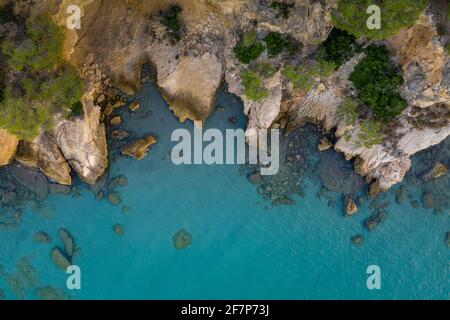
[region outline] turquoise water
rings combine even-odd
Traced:
[[[238,165],[212,166],[177,166],[172,164],[169,153],[174,143],[170,142],[170,135],[175,128],[184,127],[192,130],[192,123],[180,125],[172,115],[153,83],[148,83],[139,96],[144,108],[141,112],[153,111],[149,118],[132,117],[124,110],[124,128],[132,130],[136,136],[152,133],[158,135],[159,141],[143,161],[119,157],[113,161],[110,176],[125,175],[128,179],[128,186],[119,189],[123,204],[132,208],[131,214],[126,214],[106,201],[97,201],[92,193],[83,187],[80,199],[59,195],[50,196],[45,203],[46,211],[55,213],[49,218],[30,209],[25,212],[21,226],[15,229],[0,231],[0,263],[8,274],[14,274],[17,261],[26,256],[34,267],[39,278],[35,286],[47,285],[64,289],[67,275],[57,269],[50,258],[50,249],[60,244],[57,233],[61,227],[69,230],[82,252],[77,262],[81,269],[82,290],[66,292],[76,299],[448,299],[450,290],[449,250],[444,243],[445,233],[450,230],[449,213],[433,214],[431,210],[413,209],[408,202],[400,206],[394,202],[394,190],[387,195],[391,203],[388,209],[389,217],[377,230],[369,233],[362,224],[371,212],[366,204],[353,218],[344,218],[341,204],[331,207],[316,195],[320,187],[315,181],[305,181],[305,198],[295,197],[297,205],[273,207],[258,194],[256,187],[240,174]],[[221,92],[217,104],[225,107],[225,112],[215,112],[207,122],[206,127],[246,127],[241,102],[235,97]],[[375,264],[381,267],[382,290],[368,290],[366,268]],[[174,249],[172,237],[179,229],[186,229],[192,236],[192,245],[184,250]],[[41,229],[53,237],[53,244],[37,244],[32,235]],[[18,299],[3,277],[0,281],[8,299]],[[354,246],[349,239],[356,234],[363,234],[366,240],[362,246]],[[117,222],[124,226],[125,236],[119,237],[112,228]],[[35,298],[35,287],[25,288],[27,298]],[[238,123],[233,126],[226,120],[231,116],[238,116]]]

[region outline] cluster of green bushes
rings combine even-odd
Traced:
[[[169,35],[176,41],[180,41],[182,36],[182,25],[179,16],[183,9],[179,6],[177,5],[173,5],[166,10],[161,12],[162,21],[163,25],[167,28]]]
[[[383,137],[382,132],[383,124],[375,120],[370,119],[366,119],[360,123],[360,130],[357,135],[358,139],[357,144],[359,146],[363,146],[368,149],[375,145],[382,143]]]
[[[277,11],[277,18],[280,17],[282,17],[286,19],[288,18],[291,10],[294,6],[294,4],[292,3],[281,2],[277,1],[273,1],[271,4],[271,8]]]
[[[343,118],[347,126],[354,125],[358,119],[359,117],[359,104],[357,100],[347,97],[343,100],[343,101],[338,110],[337,109],[337,114]]]
[[[242,73],[242,83],[244,87],[245,91],[244,92],[247,98],[251,100],[258,101],[268,97],[270,94],[268,90],[264,87],[263,80],[272,77],[278,70],[273,65],[266,61],[264,62],[254,63],[247,69]]]
[[[241,41],[236,45],[234,49],[234,53],[237,58],[241,63],[248,64],[252,61],[256,60],[263,53],[265,49],[264,45],[258,41],[256,31],[250,31],[244,35]]]
[[[421,13],[425,10],[428,5],[428,0],[339,0],[337,8],[332,15],[335,26],[351,33],[358,37],[367,37],[372,39],[381,40],[385,39],[396,34],[400,29],[414,25]],[[367,27],[367,21],[370,16],[366,10],[372,5],[378,5],[381,10],[381,28],[372,30]]]
[[[336,66],[332,63],[323,60],[319,60],[315,62],[302,65],[292,66],[286,66],[283,71],[283,73],[292,83],[295,88],[306,92],[312,89],[315,83],[315,78],[322,77],[327,77],[331,75],[335,70]]]
[[[235,47],[233,51],[237,59],[242,63],[247,64],[259,58],[259,57],[266,49],[270,57],[275,57],[286,50],[290,54],[292,55],[301,50],[301,44],[293,39],[285,37],[285,36],[277,32],[270,32],[263,40],[265,44],[258,40],[256,31],[253,30],[245,34],[240,42]]]
[[[75,69],[68,64],[63,62],[63,47],[64,35],[61,29],[55,25],[49,16],[44,15],[26,20],[25,35],[21,40],[6,40],[1,44],[2,52],[12,79],[6,84],[4,98],[0,105],[0,127],[4,128],[23,139],[32,140],[39,132],[42,127],[45,131],[51,129],[55,115],[69,116],[80,113],[81,98],[84,92],[84,82],[79,78]]]
[[[356,53],[361,51],[361,47],[356,43],[356,37],[344,30],[334,28],[331,32],[329,36],[320,46],[317,53],[318,58],[334,63],[336,66],[338,68],[347,61],[355,55]]]
[[[403,79],[399,72],[399,70],[392,65],[389,58],[389,51],[383,46],[378,46],[372,45],[366,49],[367,56],[356,66],[349,78],[355,86],[358,92],[358,98],[364,103],[371,108],[377,118],[384,121],[388,121],[401,114],[403,110],[407,107],[407,102],[399,95],[399,90],[403,83]]]

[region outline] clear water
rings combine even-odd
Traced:
[[[132,208],[132,212],[126,215],[106,201],[97,201],[91,192],[84,190],[80,199],[60,195],[48,197],[45,206],[55,214],[49,219],[29,209],[20,228],[0,232],[0,263],[8,273],[13,273],[17,261],[22,257],[29,257],[39,276],[39,286],[48,285],[65,289],[67,275],[56,268],[50,258],[51,247],[60,244],[56,231],[62,226],[70,231],[82,253],[77,263],[82,270],[82,290],[69,292],[76,299],[382,299],[448,299],[450,290],[449,251],[443,241],[450,226],[449,214],[434,215],[430,210],[411,208],[408,202],[401,207],[391,200],[389,219],[374,232],[368,233],[361,224],[370,213],[367,207],[352,218],[343,218],[342,206],[328,207],[327,202],[317,197],[318,185],[308,182],[305,198],[296,198],[297,205],[272,208],[257,192],[255,186],[239,173],[239,165],[213,166],[176,166],[171,162],[169,153],[173,145],[169,137],[174,128],[185,127],[192,130],[192,123],[180,125],[171,113],[154,85],[147,84],[139,96],[145,110],[152,110],[152,116],[144,120],[125,115],[125,129],[131,129],[137,136],[152,132],[160,138],[146,159],[137,161],[121,157],[112,164],[111,176],[122,174],[128,178],[128,186],[119,189],[123,204]],[[207,122],[206,127],[233,127],[226,119],[236,115],[240,121],[234,127],[246,127],[241,102],[233,96],[221,92],[217,104],[225,107],[225,113],[215,112]],[[373,264],[381,266],[382,290],[368,290],[366,268]],[[172,237],[179,229],[186,229],[193,237],[193,244],[185,250],[175,250]],[[53,236],[53,244],[36,244],[32,234],[42,229]],[[349,239],[360,232],[366,239],[361,247],[353,246]],[[0,284],[9,299],[17,299],[3,278]],[[113,226],[117,223],[124,225],[125,235],[120,237],[114,233]],[[34,288],[28,288],[26,298],[35,298]],[[393,201],[394,191],[389,196]]]

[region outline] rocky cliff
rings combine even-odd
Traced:
[[[104,171],[107,165],[107,151],[104,126],[101,122],[101,110],[105,110],[105,91],[118,88],[130,94],[140,90],[141,67],[148,62],[153,68],[158,85],[173,112],[182,122],[188,119],[205,121],[213,110],[216,94],[224,80],[228,86],[228,90],[242,98],[245,112],[249,118],[248,129],[283,127],[288,132],[307,122],[319,123],[326,131],[336,130],[337,142],[334,149],[345,154],[347,159],[355,159],[355,169],[371,184],[374,195],[401,181],[410,167],[410,157],[419,151],[438,143],[450,135],[449,110],[450,65],[435,23],[435,15],[430,11],[425,12],[413,27],[402,30],[392,38],[383,42],[392,52],[394,60],[401,66],[405,83],[402,89],[402,96],[408,103],[408,107],[383,134],[383,142],[368,148],[357,144],[355,139],[360,129],[359,122],[349,127],[336,112],[344,97],[355,90],[347,78],[365,54],[358,54],[343,65],[331,76],[315,78],[313,88],[305,92],[298,92],[280,71],[287,62],[285,58],[273,58],[264,53],[260,59],[268,61],[279,70],[262,81],[269,94],[260,101],[248,99],[242,84],[242,73],[246,67],[236,59],[233,49],[247,30],[255,30],[261,37],[274,30],[303,44],[302,50],[289,62],[303,63],[314,53],[318,45],[327,38],[332,28],[330,13],[336,5],[337,0],[323,1],[294,0],[289,17],[282,17],[270,7],[270,1],[248,0],[225,0],[220,2],[209,0],[146,1],[126,0],[71,0],[55,1],[47,0],[35,4],[37,11],[49,11],[58,23],[64,27],[67,17],[66,9],[69,4],[79,5],[82,12],[81,29],[66,32],[66,58],[83,71],[90,82],[90,89],[84,100],[85,118],[60,122],[51,137],[42,136],[45,141],[56,144],[61,154],[48,147],[53,156],[46,159],[45,163],[61,163],[61,174],[47,173],[60,183],[69,183],[67,166],[60,156],[66,159],[69,166],[86,182],[93,183]],[[178,5],[183,9],[179,16],[182,26],[180,39],[174,39],[169,33],[162,17],[172,5]],[[10,137],[11,148],[5,150],[5,159],[10,160],[8,153],[14,146],[14,139]],[[19,157],[24,147],[21,143]]]

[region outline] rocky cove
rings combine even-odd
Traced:
[[[265,210],[308,203],[311,192],[322,203],[348,217],[355,215],[361,229],[356,228],[345,239],[346,245],[362,245],[372,237],[371,232],[390,219],[398,205],[411,207],[419,212],[433,212],[448,230],[448,197],[444,191],[448,189],[449,145],[448,102],[448,58],[430,12],[424,13],[415,26],[385,42],[402,68],[405,83],[402,93],[410,106],[385,132],[382,144],[366,148],[347,138],[349,133],[355,137],[359,127],[349,128],[337,111],[345,94],[350,90],[348,77],[362,56],[357,56],[343,65],[329,78],[317,80],[310,92],[299,94],[278,72],[264,82],[271,94],[262,101],[252,101],[246,97],[241,82],[242,67],[233,55],[233,48],[238,43],[240,30],[250,27],[253,19],[258,16],[258,31],[282,30],[303,42],[302,56],[312,52],[319,41],[325,40],[332,28],[328,13],[335,3],[329,0],[326,4],[295,0],[295,6],[305,10],[296,10],[289,19],[279,19],[274,12],[253,2],[227,1],[215,4],[199,1],[177,1],[183,9],[184,34],[181,41],[174,43],[159,20],[150,18],[168,6],[165,1],[148,3],[113,1],[79,1],[84,13],[81,31],[67,31],[64,52],[67,59],[77,66],[88,87],[83,99],[83,117],[62,121],[50,132],[42,133],[33,141],[21,141],[4,130],[0,131],[2,165],[10,164],[0,170],[2,210],[0,226],[9,230],[19,227],[26,211],[31,206],[36,213],[48,218],[56,214],[46,206],[49,196],[59,198],[62,193],[68,201],[81,201],[90,191],[96,200],[131,216],[138,209],[126,202],[129,177],[111,167],[128,157],[153,161],[153,150],[163,141],[155,127],[144,125],[160,115],[146,107],[146,86],[155,85],[179,121],[203,121],[206,125],[225,108],[228,118],[222,119],[222,123],[233,124],[234,117],[243,118],[238,113],[228,114],[227,106],[220,103],[220,97],[232,92],[248,119],[243,128],[280,128],[285,135],[281,142],[280,173],[272,177],[258,175],[258,167],[253,165],[240,166],[239,173],[264,201]],[[40,10],[51,10],[53,19],[61,25],[65,23],[65,0],[58,4],[44,1],[35,6]],[[170,232],[176,247],[192,245],[192,237],[181,227]],[[109,225],[109,231],[127,238],[123,226],[126,222]],[[63,266],[72,255],[60,246],[57,260]],[[442,231],[436,235],[441,246],[448,246],[448,234]],[[48,295],[61,296],[61,292],[43,286]],[[443,115],[440,122],[429,121],[431,115]],[[274,64],[287,63],[282,56]],[[112,30],[110,34],[99,36],[104,30]],[[181,240],[174,237],[183,230]],[[38,239],[49,240],[42,233]],[[73,235],[78,243],[79,232]]]

